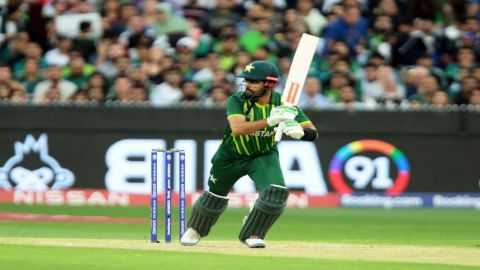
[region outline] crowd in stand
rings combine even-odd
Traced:
[[[480,106],[480,0],[210,0],[173,0],[169,1],[139,0],[10,0],[1,7],[0,28],[0,101],[25,104],[75,103],[100,104],[112,102],[122,104],[142,103],[160,107],[169,106],[222,105],[242,81],[235,77],[253,60],[267,60],[277,64],[282,75],[278,91],[282,91],[297,44],[303,32],[321,37],[300,101],[301,107],[374,109],[379,108],[416,108],[428,105],[438,107],[456,105]]]

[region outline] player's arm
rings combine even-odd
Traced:
[[[303,137],[299,138],[302,140],[309,141],[314,141],[318,136],[317,130],[316,129],[312,122],[308,121],[304,122],[299,125],[303,128],[304,133]]]
[[[309,141],[314,141],[317,137],[317,132],[314,126],[310,121],[306,121],[299,123],[297,121],[293,120],[286,120],[281,123],[282,127],[281,128],[284,133],[292,138],[300,140]]]
[[[246,121],[245,116],[243,115],[232,115],[228,117],[228,121],[233,134],[236,135],[247,135],[259,130],[261,130],[269,126],[266,119],[259,120],[255,121]]]
[[[272,127],[278,125],[282,121],[289,119],[294,119],[298,113],[296,108],[289,107],[285,106],[278,106],[273,108],[270,114],[270,116],[265,119],[254,121],[247,121],[244,114],[230,114],[227,118],[229,122],[230,127],[234,135],[247,135],[259,130],[261,130],[269,126]]]
[[[307,122],[300,123],[300,126],[304,129],[311,129],[316,130],[316,128],[313,124],[313,123],[309,121],[305,121]]]

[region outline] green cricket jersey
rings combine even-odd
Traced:
[[[233,135],[229,125],[228,125],[224,134],[221,146],[222,149],[232,155],[239,156],[254,156],[264,154],[273,151],[277,151],[276,144],[274,139],[275,135],[274,127],[268,127],[248,135]],[[272,90],[272,95],[269,104],[262,105],[257,103],[253,103],[245,98],[244,93],[235,93],[227,99],[226,112],[228,117],[241,115],[245,117],[247,121],[254,121],[264,119],[268,117],[272,108],[281,105],[281,94]],[[301,124],[310,121],[303,111],[299,108],[297,117],[294,119]]]

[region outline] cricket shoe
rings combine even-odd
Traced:
[[[200,235],[196,230],[192,228],[188,228],[187,230],[182,236],[180,240],[181,244],[185,246],[193,246],[197,244],[200,240],[201,236]]]
[[[245,240],[244,243],[250,248],[265,248],[266,246],[266,244],[264,240],[259,238],[255,236],[251,236],[251,237]]]

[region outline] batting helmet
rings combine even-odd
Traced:
[[[269,88],[273,88],[277,86],[279,82],[280,73],[276,67],[272,63],[265,61],[255,61],[248,64],[243,71],[238,77],[244,78],[248,80],[263,81],[265,82],[265,87]]]

